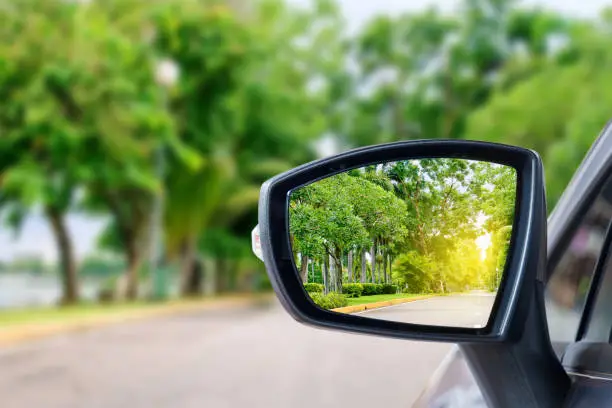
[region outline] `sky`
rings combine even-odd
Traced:
[[[53,262],[56,258],[55,242],[47,223],[41,215],[37,214],[28,219],[18,239],[15,239],[14,234],[6,229],[0,229],[0,262],[28,254],[40,254],[46,261]],[[417,11],[432,5],[439,7],[443,11],[453,12],[460,0],[375,0],[336,0],[344,14],[350,31],[354,31],[364,24],[368,19],[377,14],[396,14],[408,11]],[[97,236],[104,224],[103,220],[93,220],[84,216],[74,215],[69,218],[69,228],[74,238],[75,250],[78,258],[82,258],[89,253],[95,245]],[[604,6],[612,5],[612,0],[524,0],[522,4],[529,5],[542,6],[575,16],[586,17],[595,17]],[[287,0],[295,5],[306,6],[310,4],[310,0]]]
[[[336,0],[343,11],[347,21],[350,31],[364,24],[373,15],[382,13],[389,14],[396,14],[408,11],[418,11],[431,6],[435,6],[444,11],[452,12],[460,2],[459,0],[347,0]],[[575,16],[586,17],[595,17],[604,6],[612,5],[612,0],[523,0],[521,4],[549,8]],[[306,6],[311,3],[311,0],[287,0],[291,3],[302,6]]]

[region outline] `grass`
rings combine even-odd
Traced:
[[[148,302],[144,301],[111,303],[107,304],[85,303],[72,306],[29,308],[0,310],[0,330],[22,326],[56,324],[66,324],[134,316],[160,311],[187,308],[191,306],[200,305],[211,301],[237,298],[241,296],[186,299],[182,300],[170,300],[162,302]]]
[[[391,300],[396,299],[406,299],[423,296],[419,294],[406,294],[400,293],[402,294],[387,294],[366,296],[362,296],[358,298],[348,298],[348,305],[351,306],[378,302]]]
[[[20,325],[64,323],[123,315],[133,313],[151,310],[168,305],[171,302],[161,303],[149,303],[140,301],[129,303],[97,304],[84,303],[79,305],[60,307],[11,309],[4,311],[0,311],[0,329]]]

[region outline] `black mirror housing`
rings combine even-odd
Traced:
[[[532,300],[536,281],[543,275],[545,265],[546,237],[546,210],[542,162],[538,154],[530,150],[512,146],[474,141],[440,140],[424,140],[393,143],[361,148],[303,165],[268,180],[261,188],[259,207],[259,222],[261,243],[265,265],[274,289],[285,309],[298,321],[314,326],[359,333],[418,340],[461,343],[487,343],[516,342],[521,338]],[[290,192],[296,188],[320,179],[362,166],[397,160],[416,159],[421,158],[452,158],[492,162],[512,167],[517,171],[517,197],[514,222],[504,275],[487,326],[480,328],[466,328],[420,325],[363,318],[356,315],[340,314],[320,309],[311,302],[305,292],[293,260],[288,231],[288,206]]]

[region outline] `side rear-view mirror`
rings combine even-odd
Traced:
[[[275,289],[288,311],[297,319],[306,323],[345,330],[423,340],[485,342],[505,341],[522,330],[515,322],[525,322],[529,302],[545,236],[545,215],[541,162],[537,154],[525,149],[485,143],[457,141],[424,141],[395,143],[360,149],[308,164],[280,175],[265,183],[261,193],[259,226],[264,259]]]
[[[393,143],[357,149],[301,166],[268,180],[261,188],[256,252],[262,255],[274,289],[285,309],[297,320],[310,325],[352,332],[409,339],[458,343],[492,407],[535,406],[539,407],[560,406],[568,392],[570,381],[553,352],[549,341],[543,304],[544,272],[546,264],[546,210],[542,162],[536,152],[518,147],[473,141],[429,140]]]

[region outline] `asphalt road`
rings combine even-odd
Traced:
[[[306,408],[321,407],[410,407],[420,394],[437,367],[452,346],[447,344],[413,342],[356,335],[313,329],[296,323],[276,303],[270,308],[198,313],[146,321],[51,338],[24,346],[0,349],[0,405],[4,408],[23,408],[43,406],[47,408],[178,407],[216,408],[235,407],[263,408],[286,407]],[[369,313],[381,315],[406,312],[406,305]],[[437,313],[447,314],[448,307]]]
[[[476,293],[472,294],[439,297],[423,300],[362,312],[358,315],[373,318],[401,322],[420,324],[463,327],[467,328],[482,327],[486,326],[495,299],[495,295]]]

